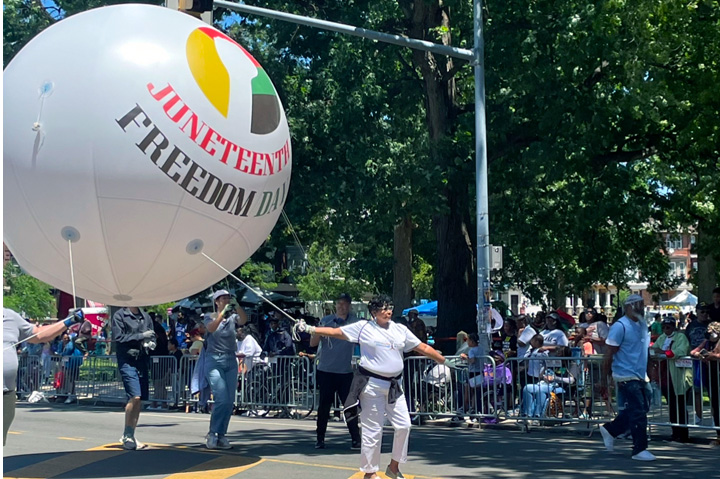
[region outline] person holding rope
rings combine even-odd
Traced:
[[[49,342],[75,324],[81,324],[84,320],[84,316],[81,310],[71,311],[69,316],[64,320],[45,327],[39,327],[23,319],[18,313],[11,309],[3,308],[3,445],[6,444],[7,435],[15,415],[16,391],[18,364],[18,359],[15,349],[19,343],[26,341],[30,343],[37,344]]]
[[[211,415],[209,429],[206,439],[206,448],[211,449],[232,449],[226,435],[232,413],[238,381],[238,361],[236,357],[237,344],[236,339],[236,328],[247,323],[247,315],[243,309],[233,304],[231,294],[226,290],[218,290],[212,296],[218,314],[206,315],[204,321],[207,331],[203,354],[205,358],[205,374],[214,399],[214,405]]]
[[[112,339],[115,343],[117,362],[118,368],[127,398],[125,409],[125,424],[123,434],[119,440],[125,450],[146,450],[148,446],[135,439],[135,432],[142,407],[142,401],[149,400],[149,371],[150,365],[149,352],[155,348],[156,337],[149,314],[137,307],[125,307],[118,310],[112,317]]]
[[[344,412],[347,421],[351,420],[359,405],[362,429],[361,468],[365,479],[376,479],[380,461],[383,425],[386,415],[395,430],[391,461],[385,473],[390,479],[405,478],[399,470],[399,464],[407,462],[407,454],[411,422],[406,402],[401,387],[401,377],[403,369],[403,352],[414,350],[440,363],[445,364],[445,357],[428,345],[423,343],[404,326],[391,321],[393,306],[391,298],[385,295],[379,295],[372,298],[368,306],[372,321],[363,320],[337,328],[308,326],[302,322],[297,323],[296,329],[315,335],[345,340],[359,344],[361,356],[358,369],[353,381]]]

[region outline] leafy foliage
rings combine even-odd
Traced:
[[[56,313],[56,308],[55,297],[50,293],[51,287],[31,276],[22,272],[19,266],[10,260],[4,267],[4,277],[6,284],[9,288],[9,294],[3,294],[3,303],[4,307],[12,309],[30,318],[38,319],[42,319],[54,316]]]

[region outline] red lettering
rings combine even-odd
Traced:
[[[161,99],[171,92],[174,92],[173,88],[169,83],[167,87],[156,93],[151,92],[154,88],[154,87],[152,83],[148,83],[147,88],[153,98],[159,101]]]
[[[220,138],[220,143],[225,146],[225,148],[221,161],[222,163],[227,164],[227,161],[231,150],[236,151],[237,151],[238,147],[238,146],[228,140],[224,138]]]
[[[196,142],[198,137],[200,133],[206,125],[203,121],[198,129],[198,124],[199,120],[197,115],[193,111],[190,118],[181,129],[184,133],[186,128],[191,123],[191,130],[189,134],[190,139]]]
[[[259,161],[258,160],[262,158],[262,155],[256,152],[252,152],[252,165],[250,171],[251,174],[260,176],[264,174],[263,173],[262,169],[258,170],[258,167],[261,166]]]
[[[211,140],[213,135],[218,136],[216,137],[221,138],[213,129],[208,126],[208,131],[207,131],[203,140],[199,146],[209,154],[214,155],[216,151],[215,148],[208,149],[209,144],[215,144]]]
[[[249,151],[243,148],[238,146],[239,151],[238,154],[238,159],[235,168],[236,169],[242,172],[248,172],[248,163],[251,159],[252,152]]]

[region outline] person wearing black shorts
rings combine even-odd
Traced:
[[[116,354],[119,371],[128,400],[125,409],[125,428],[120,441],[124,449],[131,450],[143,450],[149,446],[136,440],[135,433],[143,400],[149,400],[149,351],[155,348],[155,334],[152,321],[147,313],[136,307],[127,307],[119,310],[112,316],[112,338],[116,345]]]

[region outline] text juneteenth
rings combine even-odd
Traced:
[[[283,205],[289,180],[274,191],[266,191],[257,199],[259,192],[242,188],[221,180],[194,161],[175,145],[171,145],[168,139],[152,121],[137,103],[132,109],[116,121],[123,131],[128,132],[128,127],[148,130],[146,136],[135,145],[161,170],[176,184],[197,199],[222,211],[238,216],[247,216],[252,212],[254,217],[263,216],[276,210]]]

